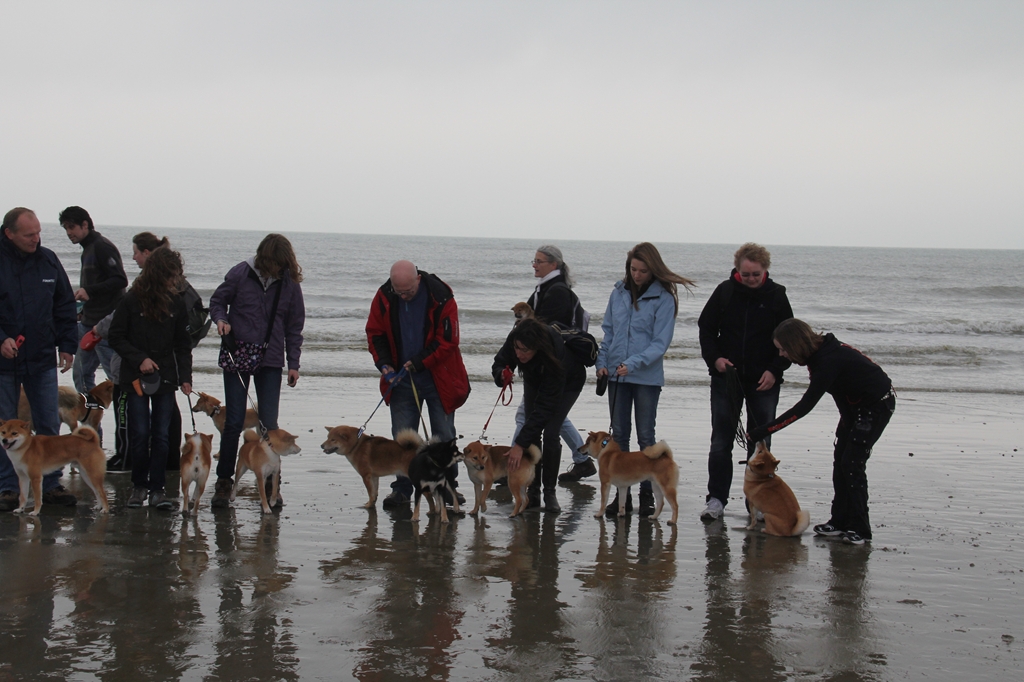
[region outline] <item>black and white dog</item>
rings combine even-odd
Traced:
[[[455,482],[451,464],[463,461],[464,456],[457,446],[457,440],[440,442],[432,440],[421,448],[409,464],[409,476],[415,488],[414,507],[412,521],[417,522],[419,518],[420,501],[422,496],[426,494],[430,508],[429,513],[433,514],[439,507],[442,523],[449,523],[444,498],[452,499],[454,513],[461,513],[458,499],[455,493]],[[443,491],[448,493],[442,498]]]

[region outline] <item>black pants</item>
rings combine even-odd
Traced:
[[[557,477],[560,470],[561,439],[560,432],[562,425],[581,392],[580,391],[570,392],[563,392],[555,410],[546,416],[541,445],[542,457],[534,480],[529,489],[535,491],[543,484],[544,490],[554,490],[557,485]],[[524,403],[528,420],[533,410],[536,394],[527,384],[524,388]]]
[[[872,536],[868,506],[868,487],[866,473],[866,464],[874,444],[879,440],[895,409],[895,395],[891,393],[872,405],[845,410],[836,431],[833,470],[834,499],[832,503],[830,524],[840,530],[853,531],[869,540]]]
[[[111,406],[114,413],[115,423],[115,453],[108,462],[107,467],[109,471],[130,471],[132,467],[132,461],[130,452],[129,441],[127,409],[128,393],[115,384]],[[166,470],[173,471],[179,471],[182,440],[181,415],[176,400],[172,410],[169,434],[169,446],[167,458]]]

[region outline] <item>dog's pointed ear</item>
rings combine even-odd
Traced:
[[[332,430],[331,427],[325,426],[324,425],[325,430],[329,432]]]

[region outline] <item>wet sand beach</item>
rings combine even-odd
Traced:
[[[560,516],[531,512],[513,521],[508,489],[497,489],[485,515],[455,517],[448,527],[432,516],[413,525],[410,511],[364,510],[365,490],[346,459],[320,452],[325,425],[362,424],[379,398],[373,379],[303,377],[298,389],[283,391],[280,426],[298,434],[303,453],[284,460],[283,512],[262,516],[252,474],[247,474],[233,509],[214,511],[209,508],[210,484],[198,518],[124,507],[131,486],[128,475],[108,475],[113,514],[99,514],[81,477],[65,478],[81,500],[77,509],[44,508],[40,519],[0,514],[0,680],[184,680],[599,679],[791,680],[1015,679],[1022,667],[1024,554],[1020,501],[1022,412],[1019,397],[985,394],[901,393],[895,417],[868,464],[874,543],[856,548],[810,535],[790,540],[746,532],[739,465],[725,519],[706,525],[697,518],[704,502],[709,421],[707,390],[694,387],[666,387],[659,411],[658,434],[672,445],[681,473],[679,526],[634,517],[595,520],[599,494],[593,479],[559,488]],[[827,520],[831,492],[831,435],[838,415],[825,400],[812,414],[775,438],[780,471],[816,524]],[[473,398],[456,420],[464,443],[477,438],[498,391],[476,380]],[[571,416],[580,429],[606,429],[607,411],[590,384]],[[499,408],[487,434],[497,443],[511,434],[513,407]],[[368,431],[388,435],[390,421],[382,407]],[[794,403],[803,389],[787,384],[779,407]],[[472,487],[463,471],[460,488],[472,503]],[[212,432],[210,419],[197,414],[199,430]],[[215,375],[198,375],[196,388],[215,382]]]

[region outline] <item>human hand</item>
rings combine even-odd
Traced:
[[[515,471],[519,468],[521,460],[523,456],[523,448],[515,443],[508,453],[507,466],[507,471],[510,473]]]
[[[299,371],[296,369],[289,369],[287,377],[287,383],[289,387],[294,387],[297,383],[299,376]]]
[[[620,364],[616,370],[616,376],[623,377],[627,375],[629,371],[627,366],[624,364]]]
[[[725,373],[727,367],[734,367],[733,363],[724,357],[720,357],[715,361],[714,366],[717,372],[721,373]]]
[[[510,367],[506,366],[502,371],[501,375],[503,388],[510,385],[514,384],[514,373]]]
[[[766,391],[771,389],[775,385],[776,381],[774,374],[770,371],[766,370],[760,379],[756,391]]]
[[[73,368],[74,356],[72,353],[60,352],[59,355],[58,363],[61,373],[65,373]]]
[[[750,431],[747,435],[748,443],[751,444],[755,444],[764,440],[769,436],[768,430],[763,427],[759,427]]]
[[[18,345],[14,338],[6,338],[0,346],[0,355],[8,359],[14,359],[18,354]]]
[[[187,396],[191,394],[192,390],[192,386],[190,382],[185,382],[181,384],[181,392]]]
[[[596,376],[597,378],[601,378],[603,376],[607,376],[608,372],[607,368],[601,367],[603,368],[599,368],[596,372]]]
[[[79,288],[74,295],[74,299],[77,301],[88,301],[90,297],[84,288]]]
[[[218,335],[223,336],[229,334],[231,330],[231,325],[225,321],[219,320],[217,323],[217,329]]]
[[[144,374],[148,374],[159,370],[159,366],[151,359],[146,357],[139,367],[140,373]]]

